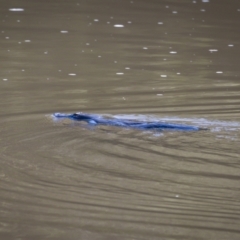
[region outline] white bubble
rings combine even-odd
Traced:
[[[219,50],[215,49],[209,49],[210,52],[217,52]]]
[[[66,30],[62,30],[59,32],[64,33],[68,33],[68,31]]]
[[[235,46],[232,44],[227,45],[230,47],[231,47]]]
[[[157,94],[157,96],[163,96],[163,94]]]
[[[128,20],[128,24],[131,24],[133,22],[129,21]]]
[[[31,42],[31,40],[24,40],[24,42]]]
[[[206,10],[205,9],[201,9],[200,11],[205,12]]]
[[[171,51],[168,53],[173,54],[177,54],[177,52],[175,51]]]
[[[74,73],[70,73],[67,75],[72,76],[76,76],[76,74]]]
[[[121,24],[115,24],[114,27],[119,28],[123,28],[125,26]]]
[[[143,47],[144,51],[145,50],[149,49],[147,47]]]
[[[100,20],[98,19],[94,19],[95,22],[98,22]]]
[[[178,75],[182,74],[178,72],[177,75]]]
[[[215,72],[218,74],[222,74],[224,72],[220,71]]]
[[[116,73],[116,75],[124,75],[124,73],[123,72],[120,72]]]
[[[24,11],[24,9],[22,8],[10,8],[9,11],[16,11],[14,12]]]
[[[168,76],[166,75],[159,75],[163,78],[166,78]]]
[[[163,22],[158,22],[159,25],[163,25]]]
[[[205,3],[209,2],[209,0],[202,0],[203,3]]]
[[[4,78],[3,81],[7,81],[9,79]]]
[[[131,69],[129,67],[125,67],[126,71],[127,70]]]
[[[173,14],[177,14],[179,12],[175,11],[172,11]]]

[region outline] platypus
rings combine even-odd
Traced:
[[[64,114],[66,113],[55,113],[52,115],[56,118],[66,118],[77,121],[84,121],[92,125],[104,125],[115,126],[119,127],[132,128],[150,130],[166,130],[185,131],[191,131],[208,130],[197,126],[193,126],[180,124],[169,123],[157,121],[152,122],[146,121],[138,121],[125,119],[113,118],[105,118],[101,116],[83,113],[79,112],[81,113]]]

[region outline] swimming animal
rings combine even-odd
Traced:
[[[112,118],[105,118],[101,116],[83,113],[79,112],[81,113],[64,114],[66,113],[55,113],[52,115],[56,118],[66,118],[77,121],[84,121],[91,125],[104,125],[115,126],[119,127],[132,128],[146,130],[161,130],[190,131],[207,130],[207,129],[194,126],[178,124],[162,122],[158,121],[149,122],[147,121],[135,121],[126,119]]]

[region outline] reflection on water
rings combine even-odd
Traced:
[[[239,91],[239,30],[240,6],[237,0],[215,2],[210,0],[176,1],[119,1],[106,0],[100,1],[29,1],[21,0],[16,3],[5,1],[0,2],[0,49],[1,53],[0,94],[0,239],[50,239],[54,240],[103,239],[211,239],[227,239],[236,240],[240,239],[239,150],[240,128],[239,108],[240,104]],[[156,120],[207,127],[210,131],[194,132],[153,132],[119,128],[109,126],[91,127],[69,121],[53,122],[50,114],[57,112],[75,112],[79,111],[101,114],[108,116],[143,121]]]

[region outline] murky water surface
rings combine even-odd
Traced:
[[[236,0],[181,0],[148,0],[73,0],[11,1],[3,0],[0,4],[0,58],[1,62],[0,83],[0,239],[9,240],[66,240],[88,239],[93,240],[155,239],[210,240],[240,240],[240,149],[240,67],[240,2]],[[67,120],[56,122],[50,117],[53,112],[76,112],[80,111],[136,120],[158,120],[207,127],[209,131],[189,132],[170,132],[144,131],[107,126],[92,127]]]

